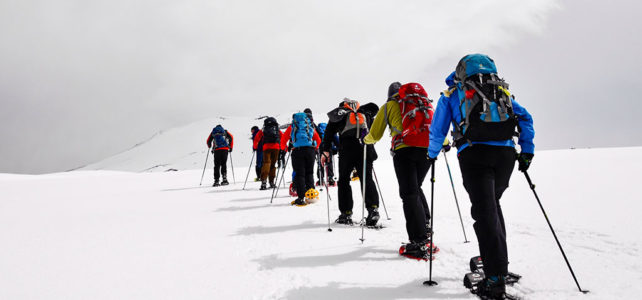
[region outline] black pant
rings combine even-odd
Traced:
[[[299,147],[292,150],[291,156],[293,169],[295,173],[294,178],[294,183],[297,192],[298,198],[304,198],[305,193],[310,189],[314,188],[314,167],[316,151],[314,147]]]
[[[322,183],[326,183],[330,180],[334,181],[334,173],[333,166],[331,158],[330,158],[328,162],[326,162],[324,166],[318,165],[317,168],[317,178],[318,176],[320,182]],[[327,177],[324,178],[324,177],[327,172]],[[333,156],[331,153],[331,157]],[[326,178],[328,179],[326,182]]]
[[[259,151],[257,149],[256,154],[256,165],[255,167],[256,177],[260,179],[261,178],[261,174],[263,158],[263,150]]]
[[[223,177],[225,179],[226,179],[227,171],[226,165],[228,154],[228,150],[215,150],[214,153],[214,177],[215,181],[219,180],[221,173]]]
[[[506,275],[508,262],[505,225],[502,211],[499,201],[503,193],[509,185],[509,181],[515,164],[515,150],[511,147],[506,147],[482,145],[474,145],[462,151],[459,155],[460,167],[464,185],[469,195],[472,204],[471,211],[472,217],[475,221],[474,226],[479,245],[480,254],[484,263],[484,271],[487,276]]]
[[[339,152],[339,169],[338,192],[338,201],[339,209],[342,213],[351,212],[354,204],[351,187],[351,176],[353,169],[357,170],[360,181],[360,189],[363,190],[364,179],[363,176],[363,146],[357,142],[353,143],[346,142],[342,142],[342,146]],[[374,180],[372,175],[373,159],[368,153],[366,163],[366,176],[365,181],[366,187],[365,204],[367,208],[377,208],[379,204],[379,198]]]
[[[410,241],[415,242],[420,242],[427,239],[427,232],[426,225],[429,221],[431,217],[429,207],[427,203],[426,198],[421,187],[430,167],[427,157],[427,148],[407,147],[395,151],[393,158],[394,167],[399,186],[399,194],[402,200],[407,232]]]

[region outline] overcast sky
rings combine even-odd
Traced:
[[[642,84],[642,47],[638,14],[642,6],[638,1],[565,1],[543,0],[511,1],[372,1],[305,1],[119,0],[103,1],[81,0],[37,1],[0,1],[0,141],[0,172],[37,173],[67,170],[115,154],[162,130],[205,118],[222,115],[252,116],[278,113],[285,106],[290,111],[310,106],[315,112],[329,110],[345,96],[382,104],[389,82],[422,82],[431,97],[437,99],[445,78],[464,54],[475,52],[487,53],[495,59],[501,76],[509,82],[519,101],[533,113],[537,132],[537,149],[642,145],[642,132],[636,124],[637,87]]]

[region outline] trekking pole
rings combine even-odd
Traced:
[[[537,194],[535,190],[535,185],[533,184],[527,171],[523,171],[523,172],[534,195],[538,203],[545,218],[552,233],[561,252],[566,263],[575,282],[577,286],[579,291],[585,294],[589,292],[588,290],[582,290],[572,268],[563,249],[547,215]]]
[[[244,190],[246,186],[247,181],[249,176],[249,173],[252,168],[252,164],[256,153],[256,151],[253,151],[253,153],[248,170],[245,180],[242,190]]]
[[[373,173],[375,180],[376,185],[381,199],[382,205],[383,203],[384,210],[386,214],[387,220],[392,220],[389,217],[382,194],[378,180],[374,167],[373,165]]]
[[[230,160],[230,161],[232,172],[234,184],[236,184],[235,179],[234,169],[233,162],[232,154],[231,153],[233,152],[229,152]]]
[[[442,151],[444,156],[445,161],[447,166],[448,172],[450,179],[453,192],[460,220],[465,240],[464,244],[465,243],[469,243],[468,239],[467,238],[463,221],[460,211],[460,206],[459,208],[458,200],[455,189],[454,184],[452,177],[451,172],[445,151]]]
[[[361,227],[362,229],[360,241],[363,243],[365,240],[364,236],[365,222],[365,205],[366,197],[365,199],[366,193],[366,156],[367,144],[364,143],[363,150],[363,171],[362,178],[360,178],[360,179],[362,186],[362,197],[363,199],[362,212]]]
[[[282,182],[284,174],[285,169],[281,174],[281,178],[279,182],[277,182],[277,185],[273,188],[272,195],[270,201],[270,203],[273,203],[273,198],[277,196],[275,195],[278,195],[278,193],[280,182],[281,180]],[[285,164],[287,165],[288,161],[289,161],[290,155],[292,153],[288,153]]]
[[[206,169],[207,161],[208,163],[209,153],[211,148],[209,147],[208,146],[207,155],[206,153],[206,158],[203,170],[201,179],[199,185],[200,187],[202,184],[202,180],[203,182],[204,174]]]
[[[431,168],[432,168],[431,173],[431,209],[430,207],[431,216],[430,220],[431,226],[431,232],[429,233],[430,237],[430,246],[428,250],[429,252],[429,280],[423,282],[424,285],[433,286],[438,284],[437,282],[432,280],[432,267],[434,242],[433,238],[434,228],[434,194],[435,172],[435,161],[433,161]]]

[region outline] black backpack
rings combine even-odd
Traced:
[[[279,125],[275,118],[271,117],[269,117],[264,120],[264,125],[262,130],[263,132],[263,141],[265,144],[270,143],[280,143],[280,134]]]

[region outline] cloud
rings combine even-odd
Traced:
[[[246,115],[269,114],[308,107],[322,112],[346,96],[371,101],[383,100],[388,83],[396,80],[425,82],[431,96],[436,97],[445,76],[463,54],[508,47],[545,29],[547,16],[558,9],[557,0],[510,1],[226,1],[66,1],[6,1],[0,4],[0,38],[3,42],[0,52],[0,100],[2,104],[0,137],[6,145],[0,152],[7,159],[0,163],[0,172],[38,172],[60,170],[87,163],[126,148],[159,130],[214,115]]]

